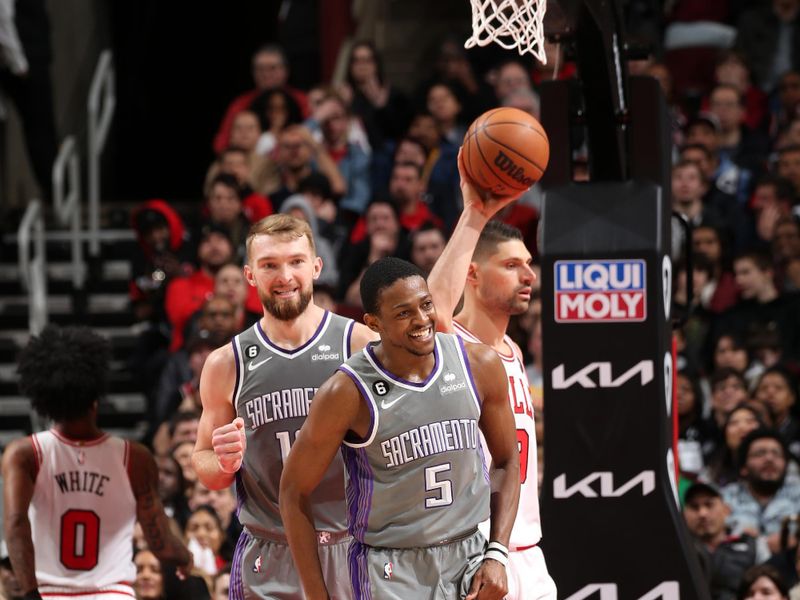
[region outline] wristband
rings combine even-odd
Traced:
[[[504,556],[509,557],[509,551],[507,547],[501,543],[497,541],[490,541],[487,546],[487,550],[496,550],[503,554]]]
[[[502,553],[498,550],[493,548],[487,550],[484,554],[483,560],[491,559],[496,561],[503,565],[504,567],[508,565],[508,556]]]

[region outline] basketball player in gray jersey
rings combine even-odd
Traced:
[[[202,373],[200,389],[203,408],[193,460],[199,479],[212,490],[227,487],[235,480],[239,505],[238,516],[244,528],[235,552],[231,571],[230,592],[231,599],[258,598],[302,599],[301,583],[294,569],[278,507],[278,491],[282,469],[299,429],[305,420],[317,389],[351,353],[359,350],[376,335],[364,326],[324,310],[312,303],[313,282],[319,275],[323,264],[316,254],[312,232],[304,221],[279,213],[254,224],[247,239],[248,261],[243,270],[249,283],[256,287],[264,307],[263,319],[209,356]],[[333,462],[312,497],[316,553],[325,567],[325,579],[337,598],[351,598],[347,567],[348,536],[342,459]]]
[[[464,343],[456,335],[435,333],[436,313],[426,282],[417,267],[396,258],[385,258],[368,267],[360,284],[366,324],[382,339],[353,356],[320,389],[283,472],[280,491],[280,506],[291,550],[308,599],[330,598],[315,547],[315,528],[311,507],[312,493],[342,446],[345,460],[349,529],[354,538],[350,548],[350,575],[355,599],[500,599],[506,594],[506,548],[517,507],[519,490],[519,457],[514,438],[514,419],[508,402],[505,372],[497,354],[485,345]],[[478,433],[482,431],[495,460],[491,474],[485,469]],[[491,516],[490,544],[477,529],[478,523]]]

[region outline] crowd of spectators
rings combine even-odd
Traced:
[[[249,224],[275,212],[287,212],[310,222],[325,267],[314,293],[317,303],[357,318],[362,313],[357,286],[367,265],[388,255],[407,258],[429,273],[462,209],[456,156],[467,125],[484,110],[501,105],[517,107],[539,117],[538,85],[544,80],[581,77],[562,47],[546,42],[547,66],[507,54],[483,71],[471,63],[460,42],[447,38],[421,82],[390,82],[375,44],[364,40],[351,46],[344,82],[299,90],[289,85],[290,66],[280,46],[263,46],[252,57],[253,88],[233,98],[212,141],[217,159],[197,176],[199,201],[191,214],[181,214],[164,199],[144,201],[131,217],[139,241],[130,288],[132,307],[142,331],[133,365],[149,401],[152,428],[147,437],[158,456],[162,500],[188,540],[214,598],[226,596],[230,555],[238,534],[233,490],[211,492],[198,483],[189,461],[200,409],[197,382],[206,355],[261,315],[259,298],[240,273]],[[690,318],[679,331],[678,413],[684,513],[716,598],[752,597],[757,586],[772,588],[782,598],[798,583],[797,514],[800,510],[800,432],[797,379],[800,359],[800,0],[690,2],[677,0],[667,3],[656,51],[648,59],[629,62],[630,73],[658,78],[671,108],[673,137],[672,206],[692,224],[693,273],[678,264],[673,302],[687,305],[686,280],[691,275],[695,290]],[[525,352],[540,436],[543,432],[541,303],[536,290],[529,312],[512,322],[512,335]],[[521,229],[534,256],[542,190],[537,186],[497,217]],[[141,546],[136,556],[140,598],[162,598],[167,580],[154,556]],[[587,180],[586,158],[577,150],[575,180]],[[694,60],[680,59],[693,49]]]
[[[688,321],[676,334],[678,341],[677,397],[681,486],[684,515],[708,579],[713,598],[800,598],[797,515],[800,511],[800,439],[797,377],[800,372],[800,143],[800,4],[795,0],[693,3],[674,1],[665,30],[661,60],[638,61],[634,70],[658,78],[670,105],[673,133],[672,208],[692,225],[691,240],[694,256],[691,274],[679,263],[672,302],[687,306],[687,279],[691,276],[694,290]]]

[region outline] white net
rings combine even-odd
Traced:
[[[465,42],[465,47],[484,46],[494,42],[507,49],[517,49],[520,55],[527,52],[532,53],[541,63],[546,64],[546,58],[544,50],[543,22],[548,0],[470,0],[472,11],[472,25],[473,35]]]

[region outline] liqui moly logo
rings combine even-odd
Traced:
[[[625,260],[561,261],[555,262],[555,321],[560,322],[572,323],[601,322],[640,322],[646,320],[646,272],[645,261],[640,259]]]

